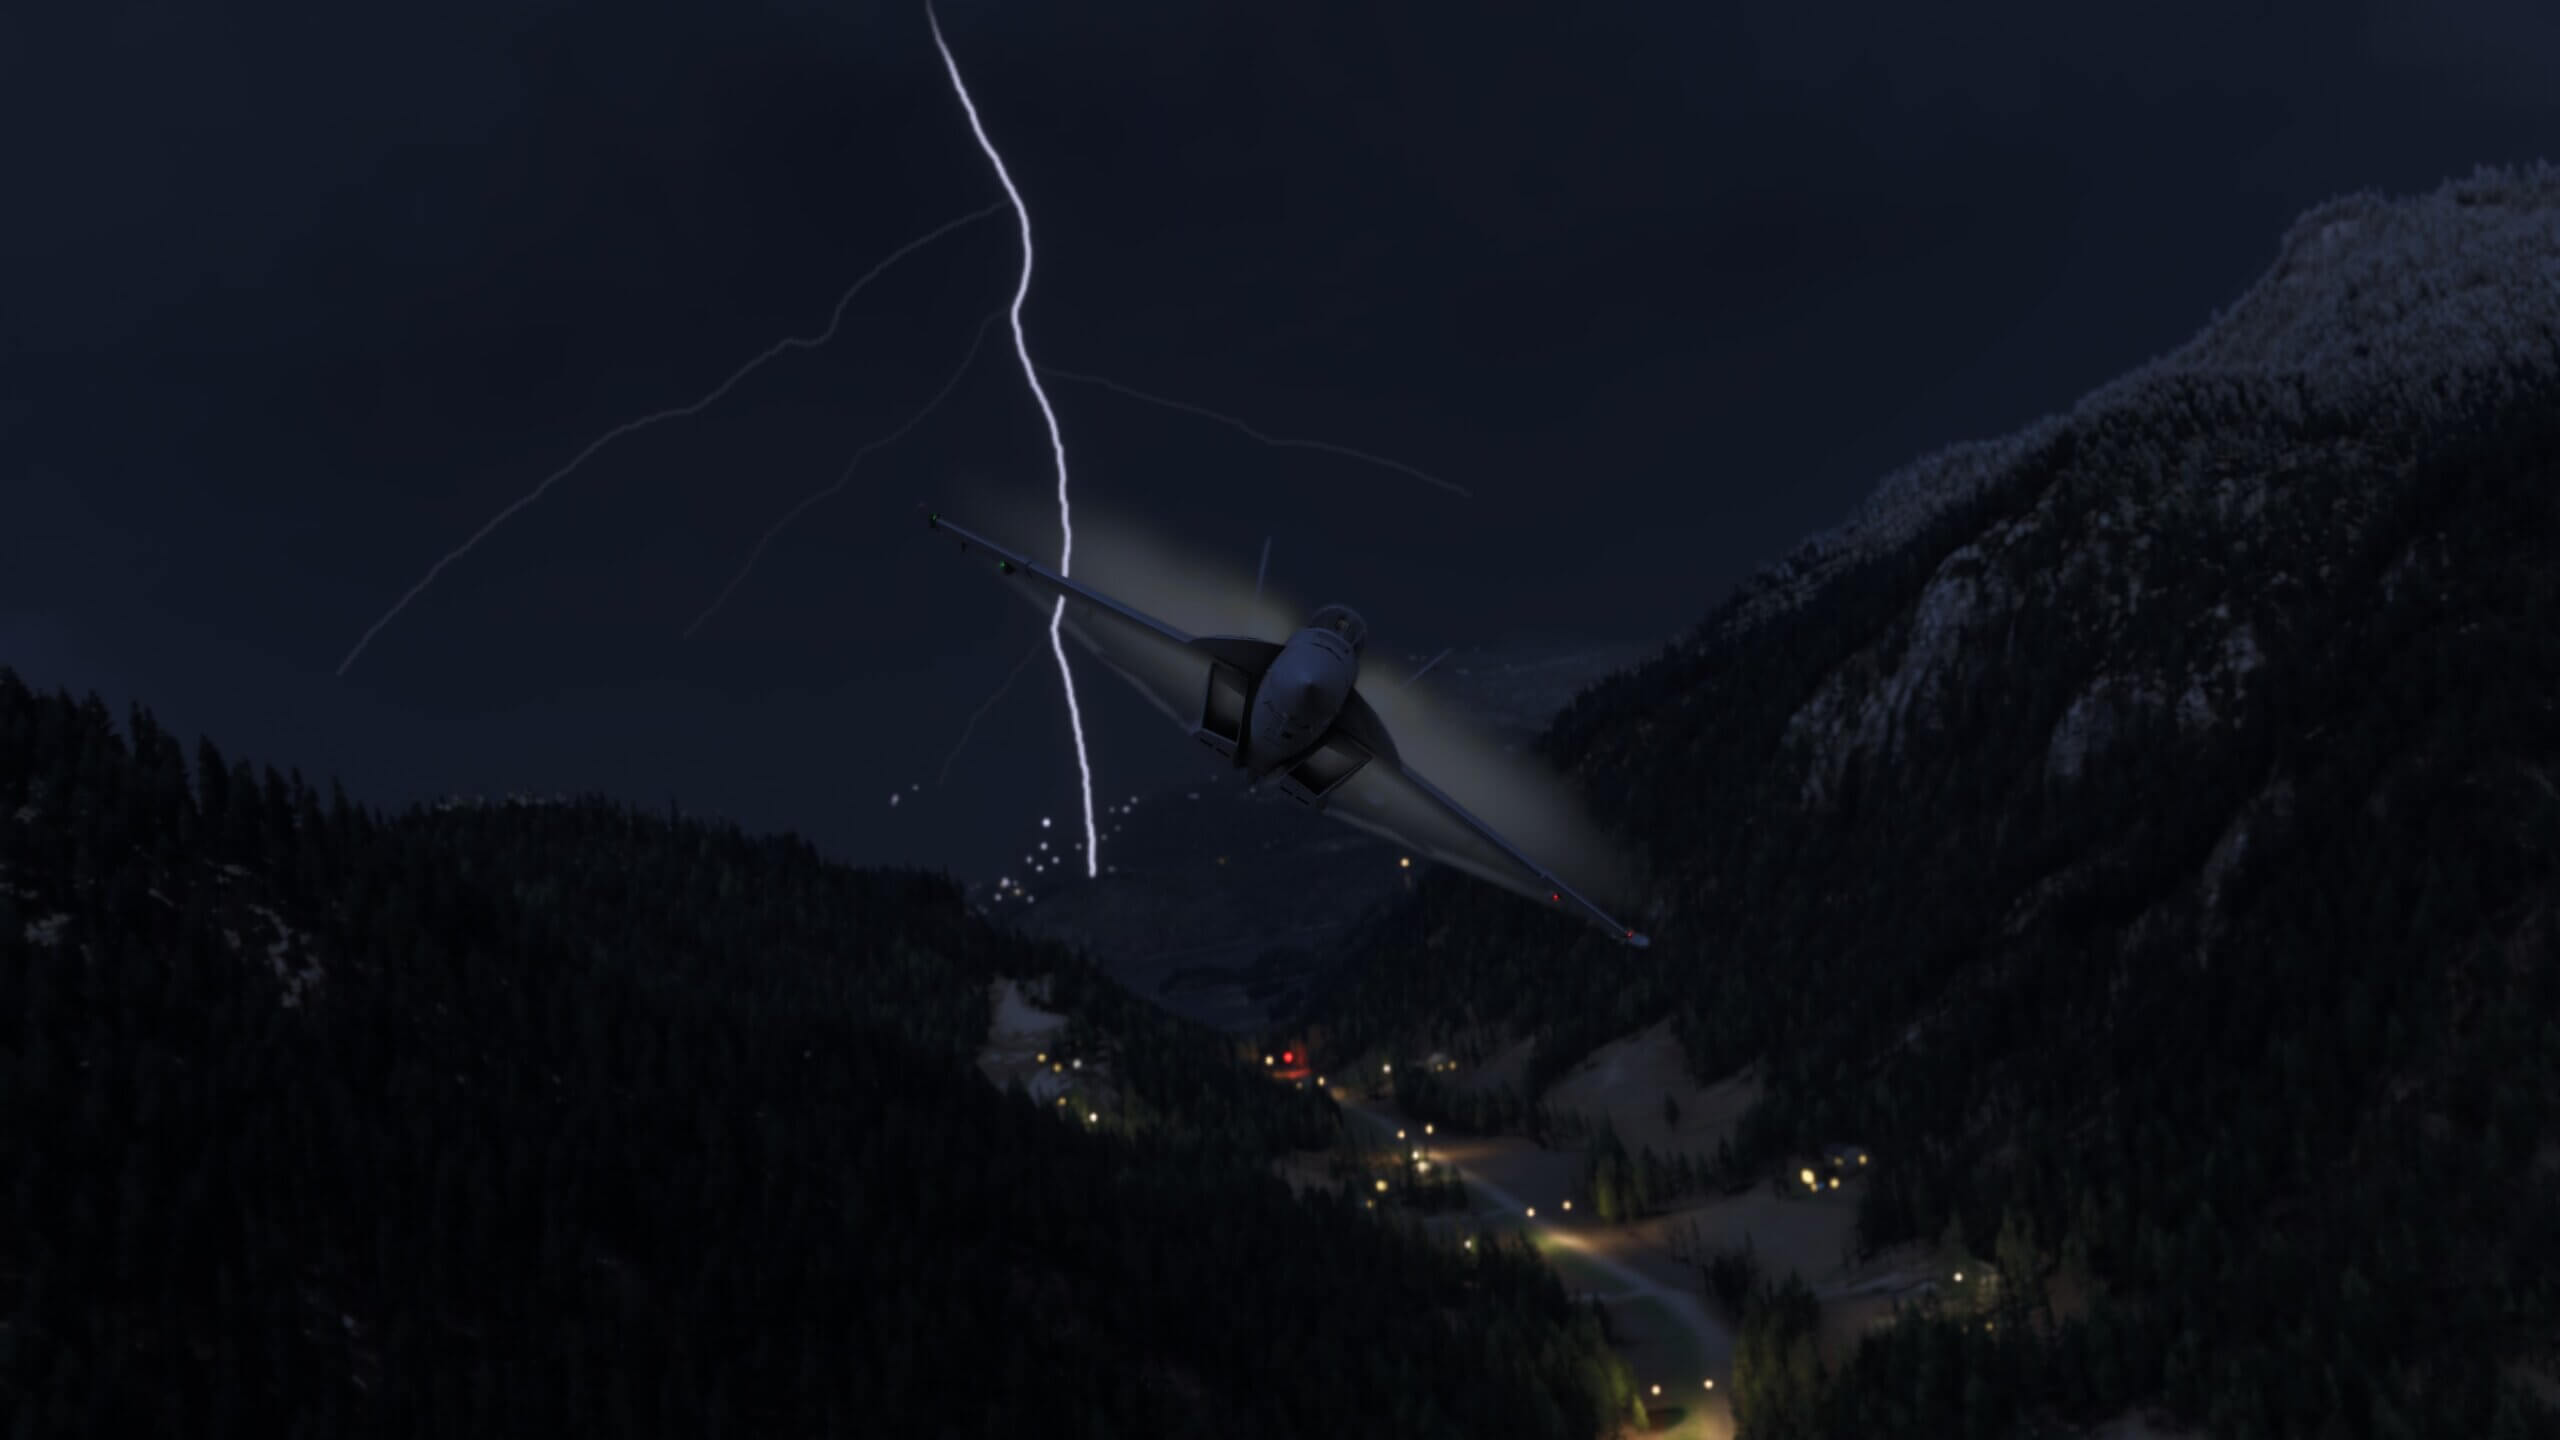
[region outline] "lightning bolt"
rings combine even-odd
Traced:
[[[1273,436],[1232,415],[1137,389],[1101,375],[1069,371],[1044,365],[1040,371],[1054,378],[1100,387],[1128,398],[1223,423],[1264,444],[1275,448],[1311,450],[1347,458],[1396,471],[1467,499],[1475,498],[1467,488],[1396,460],[1322,440]]]
[[[1417,682],[1443,659],[1453,652],[1449,649],[1445,648],[1432,657],[1401,682],[1400,686],[1409,686]]]
[[[927,419],[954,391],[973,363],[986,335],[1003,311],[990,313],[974,333],[966,354],[939,390],[919,411],[890,433],[865,444],[851,456],[834,482],[807,495],[762,533],[745,560],[710,604],[680,633],[687,641],[724,606],[755,568],[770,544],[806,511],[843,490],[865,458],[904,437]]]
[[[1009,312],[1015,346],[1025,378],[1046,422],[1054,454],[1062,538],[1059,573],[1068,576],[1073,543],[1066,457],[1057,418],[1029,353],[1021,316],[1033,273],[1033,236],[1026,206],[987,133],[940,27],[931,3],[925,8],[933,38],[978,144],[988,158],[1018,217],[1023,256],[1020,278]],[[1050,621],[1050,640],[1064,688],[1078,760],[1089,879],[1099,875],[1098,834],[1094,808],[1092,773],[1073,676],[1061,635],[1065,597],[1060,595]]]
[[[969,716],[953,746],[942,763],[937,780],[937,788],[946,783],[951,766],[968,741],[976,725],[990,712],[1009,690],[1024,668],[1039,656],[1042,646],[1036,641],[1012,669],[999,687]]]
[[[1006,208],[1002,201],[944,223],[894,251],[839,295],[824,331],[813,337],[790,336],[776,342],[740,366],[712,390],[690,403],[623,422],[593,440],[567,463],[544,478],[534,488],[498,512],[460,545],[442,557],[367,629],[335,669],[342,678],[380,632],[395,619],[445,571],[516,514],[532,504],[612,442],[665,421],[688,417],[707,409],[762,366],[791,350],[821,347],[834,337],[852,300],[881,275],[909,255],[959,229]]]

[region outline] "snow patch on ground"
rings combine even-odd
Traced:
[[[1711,1086],[1700,1086],[1688,1073],[1685,1056],[1669,1020],[1601,1047],[1586,1062],[1549,1089],[1542,1100],[1554,1110],[1578,1112],[1595,1120],[1605,1119],[1631,1151],[1649,1146],[1659,1154],[1685,1153],[1708,1160],[1758,1095],[1757,1083],[1745,1077],[1730,1078]],[[1677,1121],[1665,1119],[1664,1100],[1667,1094],[1677,1107]]]
[[[1066,1028],[1068,1016],[1040,1008],[1019,980],[1000,978],[992,986],[993,1019],[987,1043],[977,1059],[981,1073],[1000,1089],[1019,1079],[1035,1100],[1051,1101],[1074,1083],[1051,1069],[1038,1058]]]
[[[282,1004],[286,1008],[298,1008],[305,995],[325,977],[316,957],[310,955],[307,935],[291,927],[278,912],[268,906],[252,904],[248,908],[262,918],[275,934],[267,947],[267,958],[271,971],[283,988]],[[241,944],[236,932],[225,930],[235,949]]]
[[[2157,711],[2166,701],[2156,680],[2103,673],[2076,696],[2055,728],[2048,746],[2047,771],[2050,778],[2065,780],[2077,779],[2092,762],[2114,746],[2138,711]]]

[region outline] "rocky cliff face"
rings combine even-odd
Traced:
[[[1947,450],[1891,475],[1849,520],[1762,573],[1652,661],[1579,695],[1542,742],[1648,855],[1654,948],[1635,954],[1527,928],[1427,883],[1322,1017],[1341,1044],[1428,1043],[1490,1029],[1537,1037],[1531,1083],[1550,1081],[1597,1045],[1671,1016],[1701,1081],[1751,1066],[1766,1088],[1733,1137],[1732,1175],[1747,1180],[1809,1144],[1855,1134],[1879,1155],[1859,1194],[1862,1241],[2003,1240],[2091,1298],[2088,1328],[2065,1327],[1982,1375],[1995,1391],[2024,1375],[2081,1420],[2147,1396],[2230,1433],[2311,1433],[2343,1412],[2380,1434],[2415,1412],[2448,1435],[2509,1424],[2484,1369],[2560,1334],[2560,989],[2560,279],[2560,169],[2479,174],[2412,201],[2352,196],[2305,215],[2265,276],[2189,345],[2011,437]],[[2242,1297],[2313,1295],[2279,1323]],[[1902,1352],[1841,1382],[1937,1363]],[[2357,1376],[2297,1395],[2287,1375]],[[2446,1189],[2448,1175],[2521,1179]]]
[[[1705,705],[1739,664],[1750,667],[1755,708],[1792,684],[1777,750],[1803,810],[1837,811],[1854,777],[1887,778],[1925,737],[1930,755],[1978,735],[1989,675],[2017,688],[2038,718],[2036,780],[2075,783],[2137,735],[2160,729],[2205,748],[2256,713],[2268,654],[2316,644],[2321,617],[2416,584],[2428,537],[2405,538],[2373,593],[2345,591],[2346,566],[2428,457],[2498,414],[2547,395],[2560,369],[2560,167],[2483,173],[2412,201],[2356,194],[2313,209],[2285,235],[2270,271],[2187,345],[2007,438],[1953,447],[1891,474],[1849,520],[1748,580],[1700,626],[1646,666],[1578,698],[1550,744],[1580,759],[1598,792],[1626,792],[1623,775],[1678,759],[1641,753],[1669,723],[1655,708]],[[1774,666],[1756,659],[1774,645],[1789,653]]]
[[[2302,215],[2282,239],[2272,268],[2185,346],[2093,392],[2065,415],[2049,417],[2003,438],[1954,445],[1889,474],[1841,526],[1813,537],[1752,579],[1689,640],[1693,647],[1794,606],[1858,562],[1912,544],[1952,510],[2041,474],[2057,444],[2073,448],[2079,474],[2102,474],[2119,504],[2105,507],[2119,528],[2138,518],[2144,501],[2172,487],[2189,500],[2255,522],[2265,502],[2265,470],[2319,462],[2317,435],[2342,430],[2343,459],[2517,394],[2552,364],[2553,322],[2560,314],[2560,168],[2545,165],[2522,171],[2484,170],[2422,198],[2391,200],[2371,191],[2339,198]],[[2164,443],[2163,425],[2182,431],[2181,443]],[[2038,511],[2049,522],[2062,497]],[[1999,547],[2014,531],[1983,538]]]

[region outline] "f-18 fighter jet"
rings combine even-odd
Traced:
[[[992,559],[995,571],[1048,611],[1063,599],[1062,632],[1108,666],[1195,738],[1259,784],[1268,783],[1313,810],[1392,840],[1546,906],[1569,908],[1625,945],[1646,946],[1649,938],[1622,924],[1400,760],[1393,737],[1357,688],[1368,627],[1357,613],[1341,604],[1321,607],[1285,643],[1236,635],[1193,636],[928,512],[927,524]]]

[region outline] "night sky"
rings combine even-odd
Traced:
[[[933,394],[1018,278],[1011,215],[973,224],[910,258],[855,301],[832,345],[779,359],[704,413],[619,441],[451,568],[338,679],[346,650],[440,556],[612,425],[693,400],[777,338],[816,333],[851,280],[930,228],[1004,197],[947,83],[918,4],[767,2],[141,5],[97,0],[0,15],[0,660],[37,681],[147,702],[170,724],[395,806],[448,791],[591,790],[807,833],[839,856],[985,871],[1044,813],[1074,813],[1074,766],[1053,666],[1029,668],[937,787],[952,737],[1040,634],[1039,619],[921,530],[915,503],[1007,496],[1006,538],[1055,554],[1048,437],[1000,329],[947,405],[777,541],[722,614],[680,639],[768,525]],[[2260,271],[2295,213],[2342,190],[2418,191],[2475,166],[2560,155],[2560,14],[2540,2],[2175,0],[2137,6],[1969,5],[1954,24],[1910,4],[1047,4],[948,0],[943,26],[1032,214],[1038,263],[1025,320],[1037,359],[1410,464],[1471,489],[1472,501],[1338,456],[1262,448],[1226,427],[1054,382],[1078,504],[1128,518],[1248,576],[1264,536],[1291,597],[1359,605],[1379,656],[1521,640],[1663,639],[1697,619],[1739,576],[1840,517],[1888,468],[1942,444],[2006,432],[2187,338]],[[1208,762],[1090,664],[1079,670],[1103,790],[1139,793]]]

